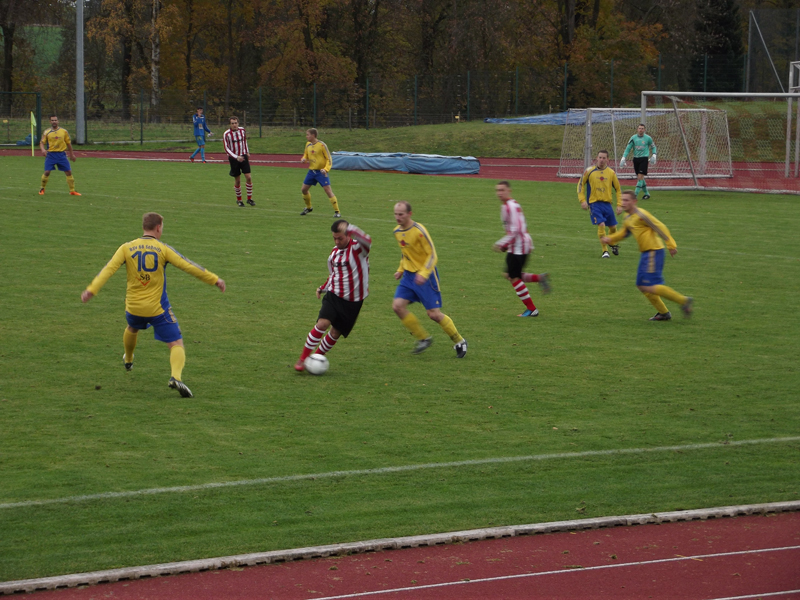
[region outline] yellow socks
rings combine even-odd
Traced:
[[[71,175],[67,175],[66,178],[70,191],[73,192],[75,191],[75,186],[74,177]]]
[[[311,198],[310,194],[307,193],[302,195],[306,208],[312,208],[311,203]]]
[[[124,362],[128,363],[133,362],[134,351],[137,343],[138,337],[138,333],[132,333],[126,328],[123,335],[123,342],[125,354]]]
[[[444,317],[439,323],[440,326],[445,333],[450,337],[453,342],[457,343],[462,342],[464,338],[460,335],[455,326],[452,320],[448,315],[444,315]]]
[[[170,354],[171,376],[175,378],[176,380],[181,381],[182,371],[185,365],[185,351],[183,346],[175,345],[170,348]]]
[[[685,304],[687,297],[681,294],[669,287],[664,285],[658,285],[654,287],[656,291],[655,293],[664,298],[666,298],[681,305]]]
[[[429,336],[428,332],[422,327],[418,320],[410,311],[401,321],[403,324],[416,339],[421,340],[427,339]]]
[[[338,200],[337,200],[336,196],[333,196],[329,198],[331,204],[335,212],[339,212]]]
[[[643,293],[660,314],[665,314],[669,311],[664,303],[659,296],[660,295],[649,293]]]
[[[609,235],[616,233],[617,229],[617,227],[615,226],[609,226],[608,229]]]
[[[48,182],[49,178],[49,176],[43,174],[41,178],[41,186],[43,190],[46,186]]]
[[[605,225],[599,225],[598,228],[598,238],[601,239],[606,236],[606,229]],[[601,242],[602,249],[603,253],[607,251],[607,244]]]

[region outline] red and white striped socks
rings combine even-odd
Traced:
[[[316,354],[325,355],[336,343],[338,339],[334,339],[329,332],[324,338],[317,349]]]
[[[236,194],[237,200],[237,202],[241,202],[242,200],[241,186],[239,185],[235,185],[234,188]]]
[[[302,352],[300,358],[300,362],[304,361],[317,347],[325,334],[325,331],[321,331],[315,325],[308,335]]]
[[[523,272],[520,279],[524,282],[539,282],[540,278],[538,274],[524,273]]]
[[[252,200],[252,183],[246,183],[246,188],[247,198],[248,200]]]
[[[518,297],[520,298],[528,310],[533,311],[537,309],[531,299],[529,292],[523,280],[519,280],[516,284],[512,284]],[[532,276],[537,277],[538,281],[538,276],[534,275]]]

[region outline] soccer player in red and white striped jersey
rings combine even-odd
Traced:
[[[354,326],[364,301],[368,294],[369,274],[369,254],[372,242],[371,237],[355,226],[341,219],[334,222],[331,228],[335,245],[327,260],[329,275],[324,284],[318,287],[316,291],[317,299],[322,298],[322,303],[317,322],[308,335],[300,357],[294,368],[298,371],[305,371],[304,361],[313,352],[324,355],[333,347],[341,336],[347,337]]]
[[[539,313],[530,296],[525,282],[538,282],[544,294],[550,291],[549,277],[547,273],[540,274],[524,273],[522,270],[533,248],[532,240],[527,228],[526,219],[518,202],[512,198],[510,184],[506,181],[501,181],[496,186],[496,194],[502,205],[500,214],[507,234],[495,243],[494,249],[499,252],[506,252],[506,270],[503,275],[512,283],[516,293],[527,309],[519,317],[536,317]]]
[[[244,207],[242,200],[240,181],[240,176],[243,172],[246,180],[247,196],[247,204],[255,207],[255,203],[252,199],[252,189],[251,170],[249,162],[249,150],[247,142],[245,130],[238,126],[238,117],[234,116],[229,118],[230,128],[224,132],[223,137],[224,148],[229,159],[230,167],[230,176],[234,177],[235,181],[234,189],[236,194],[238,207]]]

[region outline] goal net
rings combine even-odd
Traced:
[[[562,177],[579,177],[594,161],[599,150],[609,151],[609,160],[621,180],[637,178],[633,168],[632,151],[627,157],[627,163],[623,169],[618,167],[631,137],[641,122],[645,124],[647,134],[653,138],[657,148],[657,163],[649,167],[648,179],[666,180],[689,179],[692,183],[697,179],[732,177],[731,146],[726,111],[715,107],[688,106],[684,103],[670,103],[669,106],[648,107],[644,112],[639,109],[599,108],[569,110],[564,135],[558,175]]]

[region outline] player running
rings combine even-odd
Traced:
[[[65,129],[59,127],[58,117],[54,115],[50,117],[51,127],[44,132],[40,141],[40,147],[42,154],[45,158],[44,172],[41,179],[41,187],[38,195],[44,195],[51,171],[56,168],[65,173],[67,182],[70,190],[70,195],[81,196],[75,189],[75,184],[70,165],[66,154],[69,153],[69,160],[76,161],[69,134]]]
[[[657,148],[652,138],[645,133],[645,124],[639,124],[637,128],[637,133],[632,135],[626,147],[619,165],[620,169],[624,168],[626,164],[626,158],[632,150],[634,158],[633,157],[634,170],[638,179],[635,192],[636,198],[641,190],[644,194],[642,198],[643,200],[651,199],[647,189],[645,178],[648,172],[648,162],[655,167],[657,158],[656,156]]]
[[[99,292],[111,276],[124,264],[127,272],[126,313],[127,326],[123,335],[124,354],[122,360],[127,371],[133,368],[134,352],[140,330],[153,326],[155,339],[166,343],[170,351],[171,376],[167,386],[177,390],[182,397],[189,398],[194,396],[182,380],[182,373],[185,363],[185,351],[181,331],[166,294],[166,265],[172,264],[206,283],[214,285],[224,292],[226,288],[225,282],[215,274],[188,260],[171,247],[160,241],[163,231],[163,216],[153,212],[143,215],[143,236],[120,246],[111,259],[81,295],[82,302],[87,302]]]
[[[311,127],[306,133],[307,141],[301,163],[309,163],[309,170],[300,189],[306,208],[301,212],[301,216],[306,215],[313,211],[309,190],[311,186],[319,184],[327,195],[334,210],[334,218],[341,218],[338,201],[332,190],[329,177],[329,173],[332,167],[332,157],[325,143],[317,139],[317,129]]]
[[[641,254],[636,283],[638,288],[659,312],[648,320],[655,321],[666,321],[672,319],[671,314],[661,298],[666,298],[679,304],[685,316],[690,317],[692,313],[693,298],[685,296],[664,284],[663,271],[665,242],[671,256],[677,255],[677,245],[666,226],[647,211],[637,207],[636,193],[627,189],[622,195],[623,208],[628,214],[620,231],[604,238],[605,243],[612,244],[632,235],[636,238]]]
[[[608,151],[602,150],[597,154],[596,165],[588,168],[579,181],[577,190],[579,200],[583,209],[590,211],[592,223],[598,227],[598,237],[601,241],[602,253],[600,258],[609,258],[608,247],[602,240],[606,235],[606,225],[611,234],[615,233],[617,224],[612,203],[612,190],[617,194],[617,214],[622,213],[621,200],[621,188],[616,173],[608,165]],[[618,255],[619,251],[618,246],[612,244],[611,249],[614,255]]]
[[[511,188],[509,182],[501,181],[495,186],[496,194],[502,205],[501,210],[501,217],[506,233],[493,247],[495,251],[506,252],[506,268],[504,275],[511,283],[516,293],[527,309],[517,316],[522,317],[537,317],[539,313],[530,296],[525,282],[538,282],[543,293],[549,293],[550,289],[548,273],[538,274],[526,273],[522,272],[530,254],[534,248],[531,237],[527,229],[526,219],[518,202],[511,197]]]
[[[329,275],[325,282],[316,289],[316,297],[323,300],[316,324],[309,333],[299,359],[294,368],[298,371],[305,371],[304,361],[316,348],[316,354],[325,355],[336,343],[341,336],[347,337],[354,326],[364,301],[368,294],[369,272],[369,254],[372,242],[371,237],[358,228],[344,220],[336,220],[331,228],[335,245],[327,260]]]

